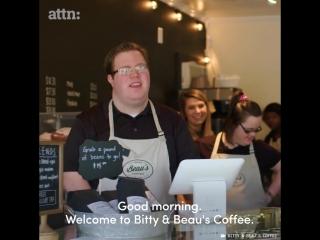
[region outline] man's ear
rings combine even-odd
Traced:
[[[113,89],[114,85],[114,80],[111,75],[112,74],[108,74],[107,77],[108,82],[109,82]]]

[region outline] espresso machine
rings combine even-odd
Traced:
[[[216,135],[217,134],[222,131],[224,122],[224,120],[227,116],[229,104],[230,104],[230,100],[234,92],[235,92],[243,89],[237,88],[214,88],[212,94],[207,94],[208,101],[212,101],[216,111],[211,114],[212,128],[212,129]]]
[[[226,118],[229,105],[230,101],[225,99],[221,100],[213,100],[213,103],[216,110],[215,112],[211,114],[212,129],[216,136],[219,132],[221,132],[223,128],[224,119]]]

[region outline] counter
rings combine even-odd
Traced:
[[[173,215],[170,219],[170,224],[168,224],[168,230],[166,234],[145,238],[142,239],[147,240],[219,240],[242,239],[264,239],[281,240],[281,208],[260,208],[262,209],[257,209],[242,211],[234,211],[226,213],[229,216],[236,216],[245,218],[248,217],[254,220],[252,224],[218,224],[214,223],[206,224],[186,224],[178,223],[173,221]],[[75,225],[68,225],[64,227],[56,230],[59,235],[59,240],[71,240],[75,239],[84,240],[109,240],[113,239],[117,240],[124,239],[133,239],[137,240],[139,238],[111,238],[89,237],[77,237]]]

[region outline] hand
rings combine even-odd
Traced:
[[[267,200],[269,204],[272,200],[272,197],[265,191],[265,195],[267,199]]]
[[[266,196],[268,202],[269,204],[272,200],[273,199],[269,193],[267,191],[269,190],[265,190],[264,193]]]

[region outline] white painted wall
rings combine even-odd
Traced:
[[[240,76],[238,87],[242,88],[249,98],[257,102],[263,110],[266,105],[271,102],[277,102],[281,103],[280,98],[280,67],[280,42],[281,34],[280,25],[281,21],[280,16],[264,16],[260,17],[219,18],[212,18],[206,21],[207,41],[207,52],[211,60],[210,64],[207,65],[209,78],[212,84],[213,78],[218,74],[229,75],[236,74]],[[263,139],[270,130],[264,123],[261,124],[263,130],[257,134],[257,139]],[[214,87],[219,87],[216,83]]]

